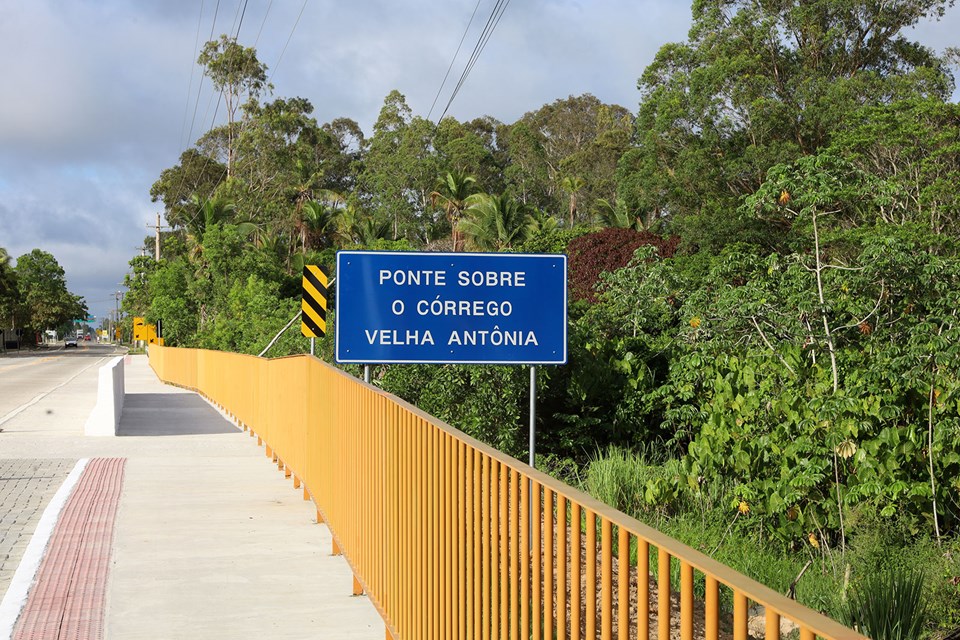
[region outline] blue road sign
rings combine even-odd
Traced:
[[[566,256],[549,254],[505,254],[342,251],[337,253],[335,340],[335,359],[341,363],[565,364],[567,357],[567,323]]]

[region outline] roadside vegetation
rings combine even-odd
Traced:
[[[952,6],[945,0],[782,2],[695,0],[689,40],[663,46],[640,79],[636,112],[586,95],[558,99],[507,125],[488,117],[434,123],[412,113],[400,91],[390,92],[369,137],[348,117],[318,125],[306,99],[273,98],[255,51],[225,38],[208,44],[200,61],[232,109],[229,123],[208,132],[151,189],[173,230],[162,236],[162,259],[133,257],[124,310],[163,323],[166,343],[257,354],[298,311],[303,264],[333,265],[338,248],[561,252],[569,254],[569,364],[541,370],[538,406],[539,466],[783,593],[882,638],[880,614],[920,593],[919,622],[901,620],[904,637],[934,637],[960,627],[960,203],[960,107],[952,102],[951,52],[937,53],[912,40],[911,26]],[[522,459],[526,449],[527,373],[523,367],[391,366],[374,369],[375,383],[485,442]],[[309,343],[294,330],[285,333],[267,355],[304,353]],[[330,337],[319,341],[319,356],[332,361]]]
[[[3,351],[7,342],[32,346],[42,332],[48,329],[56,330],[60,336],[73,332],[76,321],[87,318],[87,307],[83,298],[69,292],[66,285],[65,272],[52,254],[36,249],[19,257],[14,261],[5,248],[0,247],[0,351]]]

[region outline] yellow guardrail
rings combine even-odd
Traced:
[[[424,638],[519,639],[637,638],[778,639],[785,619],[798,626],[800,639],[861,640],[865,637],[793,601],[608,506],[473,439],[404,402],[308,355],[269,360],[230,353],[150,346],[149,361],[161,380],[204,394],[265,444],[267,452],[316,505],[319,520],[324,520],[355,575],[355,591],[363,590],[383,616],[389,637],[416,640]],[[721,598],[732,600],[732,614],[720,608]],[[679,576],[679,586],[671,578],[671,563]]]

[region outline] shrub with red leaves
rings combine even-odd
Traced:
[[[569,258],[568,271],[568,284],[571,297],[575,300],[585,300],[596,303],[596,286],[601,273],[614,271],[627,265],[638,247],[646,245],[656,246],[660,258],[669,258],[675,254],[680,239],[675,236],[665,238],[646,231],[640,232],[625,228],[606,228],[599,231],[581,236],[571,241],[567,249]]]

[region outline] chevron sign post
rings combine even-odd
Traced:
[[[306,265],[303,270],[303,293],[301,309],[301,332],[306,337],[314,338],[324,336],[326,332],[326,313],[328,301],[328,276],[322,267],[315,265]]]

